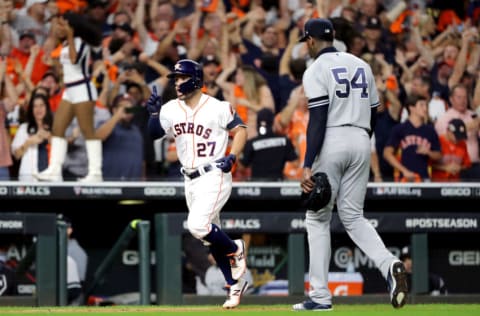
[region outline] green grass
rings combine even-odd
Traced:
[[[0,315],[4,316],[17,315],[31,315],[40,316],[44,315],[67,316],[76,315],[100,316],[117,315],[126,316],[165,315],[186,315],[207,316],[226,315],[228,312],[237,316],[243,315],[248,316],[266,316],[271,315],[279,316],[297,314],[306,314],[310,312],[295,312],[291,311],[291,305],[243,305],[233,310],[224,310],[219,306],[213,306],[124,306],[102,307],[43,307],[39,308],[35,307],[0,307]],[[335,305],[333,310],[326,315],[343,316],[365,315],[372,316],[396,316],[400,315],[425,316],[480,316],[480,304],[471,305],[463,304],[428,304],[406,305],[404,308],[396,310],[389,305],[383,304],[377,304],[373,305]]]

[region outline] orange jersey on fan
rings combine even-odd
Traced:
[[[56,0],[56,4],[59,11],[59,14],[62,14],[68,11],[78,12],[82,12],[86,9],[88,5],[88,1],[82,0]]]
[[[44,51],[41,49],[35,59],[32,72],[30,79],[35,86],[42,78],[46,71],[50,69],[50,66],[44,63],[43,62]],[[30,53],[25,53],[14,47],[11,51],[9,58],[12,66],[14,65],[15,59],[19,61],[24,70],[29,58]],[[13,81],[16,85],[20,80],[15,76],[17,75],[14,68],[7,68],[7,73],[12,76]]]
[[[441,146],[441,150],[442,156],[440,163],[443,165],[447,165],[451,163],[456,163],[462,166],[462,168],[469,168],[471,165],[471,161],[467,150],[467,146],[465,141],[460,141],[455,144],[449,141],[444,135],[440,135],[439,138]],[[434,167],[432,171],[432,181],[460,181],[460,173],[452,174],[442,170],[437,169]]]
[[[237,113],[244,123],[247,123],[248,121],[248,109],[247,107],[242,105],[236,104],[235,107],[235,109]],[[234,94],[235,98],[242,98],[246,99],[247,98],[241,86],[235,85],[234,88]]]

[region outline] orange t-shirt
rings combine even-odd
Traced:
[[[53,95],[49,97],[49,101],[51,110],[54,114],[56,112],[59,106],[60,102],[62,98],[63,92],[63,87],[62,89]]]
[[[235,107],[235,109],[237,113],[244,123],[247,123],[248,121],[248,109],[247,107],[242,105],[236,104]],[[234,88],[234,94],[235,98],[242,98],[246,99],[247,98],[241,86],[235,85]]]
[[[88,7],[88,1],[82,0],[56,0],[56,4],[59,11],[59,14],[62,14],[68,11],[79,12],[81,12]]]
[[[43,59],[44,51],[40,50],[35,60],[30,80],[35,85],[41,80],[46,71],[50,69],[49,65],[43,63]],[[29,59],[30,54],[22,52],[18,48],[14,47],[11,51],[10,56],[12,66],[15,61],[15,59],[19,61],[24,69]],[[16,77],[16,73],[13,68],[9,68],[8,72],[11,76],[13,73],[13,81],[16,85],[18,82],[18,78]]]
[[[441,154],[442,152],[441,164],[446,165],[454,162],[455,163],[459,164],[464,168],[469,168],[471,165],[471,161],[467,150],[467,146],[465,141],[461,141],[456,144],[449,141],[444,135],[440,135],[439,138],[441,146]],[[439,170],[433,167],[432,172],[432,180],[440,182],[445,181],[460,181],[460,175],[448,173],[447,171]]]

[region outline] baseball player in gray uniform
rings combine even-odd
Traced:
[[[308,103],[310,115],[307,131],[307,146],[301,185],[303,192],[307,193],[313,190],[315,184],[311,177],[319,171],[327,174],[332,192],[330,202],[320,210],[312,209],[306,211],[306,225],[310,253],[309,270],[310,285],[309,300],[293,305],[293,310],[332,310],[332,296],[328,286],[328,272],[331,254],[330,222],[335,199],[339,216],[348,234],[360,249],[372,259],[386,280],[393,307],[398,308],[406,304],[407,288],[405,269],[401,261],[388,251],[375,229],[363,216],[363,209],[370,167],[370,135],[374,128],[376,108],[379,104],[377,91],[371,69],[367,63],[351,54],[337,51],[332,45],[334,37],[333,25],[328,19],[316,18],[305,22],[304,34],[300,41],[307,44],[310,56],[315,59],[305,72],[303,78],[303,84]]]
[[[185,196],[189,212],[187,220],[188,229],[193,236],[208,245],[211,253],[224,276],[229,290],[227,299],[223,305],[226,310],[238,306],[242,295],[248,287],[248,283],[242,276],[246,270],[245,245],[242,239],[232,240],[220,227],[220,212],[230,196],[232,185],[231,169],[238,154],[242,152],[247,139],[246,126],[228,103],[202,93],[203,79],[203,69],[197,62],[187,59],[182,59],[175,64],[174,69],[168,76],[174,79],[177,98],[162,105],[161,99],[154,90],[147,103],[147,107],[150,114],[149,129],[154,139],[169,133],[174,137],[179,160],[182,165],[182,172],[185,178]],[[226,155],[229,133],[234,134],[230,153]]]

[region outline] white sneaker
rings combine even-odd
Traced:
[[[239,279],[237,283],[231,286],[230,286],[228,295],[226,300],[223,305],[223,308],[227,309],[231,309],[234,308],[240,304],[241,297],[248,287],[248,283],[247,281],[243,279]]]
[[[241,239],[236,239],[238,240],[234,240],[234,241],[238,248],[235,254],[231,255],[230,258],[230,263],[231,267],[232,277],[235,280],[239,280],[246,271],[247,266],[246,268],[245,248],[245,244],[243,240]]]

